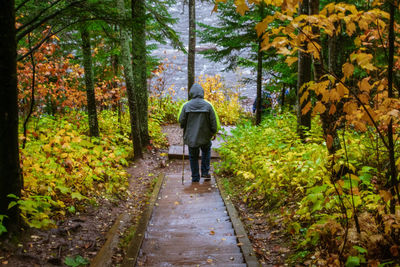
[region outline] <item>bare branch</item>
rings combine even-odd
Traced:
[[[26,0],[23,2],[15,8],[15,12],[16,12],[21,8],[28,2],[32,0]]]
[[[73,2],[67,6],[61,9],[56,12],[45,17],[39,21],[33,24],[33,21],[29,22],[31,23],[31,26],[19,34],[18,34],[16,38],[18,42],[19,41],[27,34],[31,32],[38,27],[49,20],[56,17],[61,14],[65,11],[69,9],[71,7],[79,3],[85,1],[83,0],[80,0]]]
[[[30,25],[35,21],[39,19],[45,12],[53,7],[57,4],[63,0],[58,0],[54,2],[46,8],[45,8],[42,10],[34,17],[27,23],[16,29],[16,32],[18,32]]]

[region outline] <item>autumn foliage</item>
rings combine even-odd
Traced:
[[[305,104],[301,114],[311,113],[322,121],[315,121],[313,128],[320,127],[319,133],[314,128],[303,141],[305,147],[296,141],[293,130],[288,131],[284,128],[285,139],[263,136],[276,134],[272,130],[279,126],[269,120],[260,131],[244,128],[237,134],[246,141],[245,149],[239,150],[237,141],[233,141],[233,152],[224,151],[227,162],[241,162],[234,172],[244,183],[243,187],[252,203],[257,204],[260,198],[264,199],[264,205],[277,205],[287,209],[287,230],[299,241],[294,262],[302,262],[324,266],[359,266],[365,264],[376,266],[382,263],[392,264],[399,255],[399,189],[398,174],[400,167],[398,137],[400,115],[399,88],[396,73],[399,68],[399,39],[395,33],[400,28],[394,16],[399,10],[398,1],[371,1],[359,2],[307,1],[310,6],[309,14],[298,15],[298,1],[290,0],[280,1],[238,0],[233,2],[238,12],[243,15],[255,5],[262,5],[274,11],[259,22],[255,28],[262,41],[261,49],[272,51],[286,58],[285,61],[290,67],[297,63],[299,50],[305,53],[313,60],[313,79],[297,89],[302,96],[299,102]],[[246,132],[263,137],[258,141],[250,139]],[[286,125],[287,121],[280,119],[277,124]],[[322,150],[321,144],[325,145],[330,155]],[[292,144],[291,149],[285,150],[287,142]],[[311,170],[305,167],[312,160]],[[279,198],[282,194],[286,195],[286,201]],[[248,155],[246,149],[251,149],[252,154]],[[310,8],[316,3],[316,11]],[[231,170],[227,164],[223,169]],[[243,162],[253,162],[249,166]],[[299,207],[295,204],[300,198]],[[242,156],[239,151],[246,151]]]

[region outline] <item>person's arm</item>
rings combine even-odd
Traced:
[[[207,101],[210,105],[209,119],[210,121],[211,130],[214,136],[215,135],[216,135],[220,128],[221,128],[219,119],[218,115],[213,106],[210,102]]]
[[[184,103],[181,107],[178,114],[177,118],[180,125],[180,127],[184,129],[186,127],[187,117],[185,109],[185,104],[187,103]]]

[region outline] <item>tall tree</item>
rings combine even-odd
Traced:
[[[338,112],[335,114],[330,114],[331,107],[335,103],[326,103],[327,108],[322,112],[320,114],[324,136],[328,145],[328,150],[330,154],[334,154],[340,147],[340,142],[338,139],[337,130],[337,126],[336,122],[338,118],[337,117]],[[320,52],[312,56],[313,70],[314,70],[313,77],[316,82],[319,82],[324,73],[323,58],[322,56],[323,54],[321,50]],[[322,46],[320,36],[321,36],[320,29],[314,25],[312,28],[313,37],[312,40],[312,45],[319,47],[322,49],[326,49],[326,47]],[[309,15],[313,16],[319,14],[319,8],[320,0],[309,0]],[[333,39],[337,37],[333,36],[328,39]],[[319,99],[322,99],[322,96],[319,96]]]
[[[89,121],[90,136],[99,136],[99,132],[97,115],[95,95],[94,86],[93,76],[92,61],[92,57],[90,35],[87,23],[83,23],[80,28],[81,38],[82,43],[83,63],[85,75],[85,80],[87,99],[87,105]]]
[[[147,79],[146,56],[146,13],[145,0],[132,0],[131,4],[132,14],[132,36],[133,62],[132,60],[134,79],[134,90],[137,100],[140,124],[139,128],[141,141],[143,146],[150,143],[148,128],[148,102]]]
[[[263,59],[262,42],[262,38],[263,34],[261,33],[259,37],[258,43],[257,62],[257,88],[256,109],[256,120],[255,122],[258,126],[261,122],[262,109],[261,108],[263,95],[262,94],[262,65]],[[261,20],[263,20],[264,16],[264,2],[261,2],[260,6],[259,7]]]
[[[139,111],[136,96],[138,95],[133,91],[136,89],[132,65],[129,41],[129,37],[128,32],[126,27],[126,23],[127,19],[125,7],[124,0],[117,0],[117,6],[122,18],[124,19],[122,23],[120,23],[120,33],[121,55],[121,61],[124,68],[124,74],[126,83],[126,87],[128,96],[128,102],[130,118],[131,126],[131,134],[133,142],[134,152],[134,158],[136,159],[142,157],[142,147],[140,131],[139,125],[140,125]]]
[[[190,89],[194,83],[195,77],[195,59],[196,37],[196,26],[195,3],[196,5],[195,0],[189,0],[189,34],[188,55],[188,95]]]
[[[388,98],[395,98],[393,87],[393,70],[394,62],[395,40],[394,26],[395,20],[395,11],[397,7],[395,6],[395,2],[391,1],[386,1],[389,7],[390,20],[389,21],[388,46],[389,50],[388,55]],[[398,186],[399,180],[398,182],[395,154],[395,143],[393,133],[393,119],[391,119],[388,126],[387,133],[388,138],[389,152],[390,175],[392,190],[392,195],[397,195],[398,204],[400,204],[400,195]],[[396,205],[394,199],[391,203],[391,212],[395,214],[395,209]]]
[[[301,139],[305,139],[305,131],[311,128],[311,110],[303,114],[302,111],[305,105],[311,101],[309,94],[303,101],[301,101],[303,96],[307,91],[307,87],[305,84],[311,80],[311,59],[310,55],[300,50],[298,52],[298,70],[297,93],[297,131]],[[299,1],[299,15],[307,15],[309,11],[309,4],[308,0]],[[307,50],[306,45],[302,47],[303,50]]]
[[[5,224],[16,228],[19,224],[19,212],[16,206],[8,210],[10,200],[7,195],[12,194],[19,196],[22,186],[19,158],[18,133],[18,110],[17,97],[18,93],[17,86],[16,61],[16,42],[14,0],[0,0],[1,7],[0,12],[0,37],[2,41],[0,43],[0,214],[8,216]]]

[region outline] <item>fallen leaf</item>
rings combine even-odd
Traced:
[[[210,235],[215,235],[215,231],[211,230],[210,233]]]

